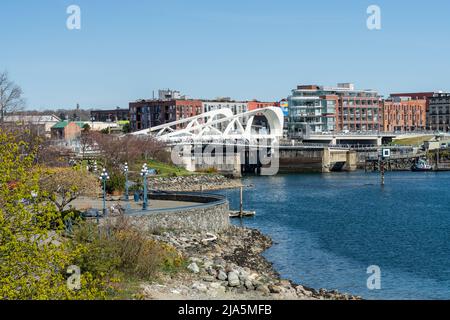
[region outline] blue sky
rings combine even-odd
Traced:
[[[152,90],[169,87],[180,90],[191,97],[212,98],[219,96],[230,96],[236,99],[278,100],[287,96],[296,85],[313,83],[331,85],[340,82],[354,82],[358,88],[374,88],[385,94],[402,91],[450,90],[450,2],[446,0],[413,1],[349,0],[344,1],[262,0],[139,0],[117,1],[95,0],[43,0],[37,1],[15,0],[2,0],[0,6],[0,70],[8,70],[12,79],[23,87],[29,109],[72,107],[78,102],[83,107],[127,107],[129,101],[152,97]],[[371,31],[366,28],[366,8],[372,4],[380,5],[382,16],[382,30]],[[74,3],[81,7],[81,31],[71,31],[66,28],[66,7]]]

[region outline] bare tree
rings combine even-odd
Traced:
[[[95,149],[96,145],[95,134],[92,134],[94,133],[90,131],[90,126],[87,124],[85,124],[79,140],[80,142],[80,147],[83,159],[85,158],[87,151],[91,151]]]
[[[101,153],[103,159],[103,163],[111,169],[115,169],[120,170],[120,167],[124,162],[133,163],[142,159],[154,159],[163,162],[168,162],[170,159],[170,155],[166,150],[165,144],[149,136],[141,137],[132,136],[128,135],[124,136],[120,136],[104,134],[97,132],[91,132],[91,137]]]
[[[6,71],[0,74],[0,124],[4,124],[4,118],[6,113],[18,111],[22,109],[24,104],[24,100],[22,97],[23,92],[21,88],[13,82],[9,80],[8,74]]]
[[[100,193],[100,185],[97,177],[82,169],[77,170],[72,168],[52,168],[46,170],[41,174],[41,178],[39,182],[42,191],[46,192],[49,200],[56,206],[61,214],[69,204],[81,196],[94,196]]]

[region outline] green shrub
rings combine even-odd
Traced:
[[[150,239],[138,230],[125,224],[125,226],[115,231],[115,235],[120,248],[122,263],[122,270],[143,278],[150,278],[154,276],[159,272],[175,271],[183,266],[184,260],[181,255],[177,252],[175,248],[167,244]]]
[[[110,194],[111,194],[115,192],[123,192],[125,188],[125,185],[126,179],[124,175],[119,173],[113,173],[110,175],[110,179],[106,182],[106,192]]]
[[[79,224],[74,233],[74,242],[77,243],[84,244],[86,248],[78,258],[76,264],[81,268],[82,272],[88,272],[96,277],[99,276],[103,277],[106,276],[113,278],[118,275],[120,268],[122,262],[120,258],[120,250],[116,242],[111,238],[107,232],[98,228],[98,226],[89,222]]]
[[[100,228],[95,224],[88,222],[79,225],[74,233],[74,243],[84,243],[86,248],[77,262],[81,269],[95,276],[97,275],[114,279],[121,275],[125,275],[142,279],[148,279],[154,277],[160,272],[176,272],[185,266],[185,261],[175,248],[167,244],[150,239],[140,231],[128,224],[126,218],[118,218],[118,220],[113,224]]]

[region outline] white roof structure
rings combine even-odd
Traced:
[[[61,120],[60,118],[55,115],[8,115],[4,117],[4,121],[7,122],[20,122],[34,124],[44,124],[50,122],[60,122]]]

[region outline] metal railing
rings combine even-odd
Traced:
[[[148,195],[150,200],[157,200],[158,195],[163,196],[161,197],[173,196],[176,198],[178,196],[185,199],[180,199],[177,201],[187,202],[186,197],[191,197],[193,203],[195,201],[193,200],[201,198],[211,200],[204,203],[197,203],[192,205],[180,206],[168,208],[149,209],[145,210],[139,209],[127,209],[125,213],[128,216],[136,216],[159,213],[168,213],[181,211],[185,211],[193,209],[202,209],[214,207],[219,205],[226,204],[228,201],[226,197],[222,195],[208,193],[178,192],[171,192],[165,191],[163,192],[153,192]],[[159,200],[176,201],[178,200],[159,199]]]

